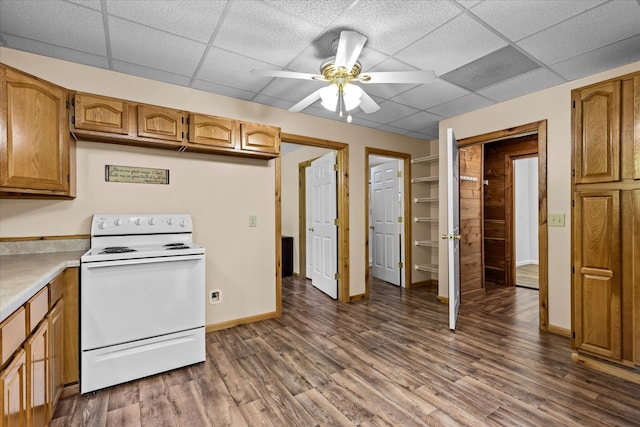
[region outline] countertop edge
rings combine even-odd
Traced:
[[[67,268],[72,267],[79,267],[80,263],[79,256],[77,259],[71,258],[71,254],[69,259],[59,261],[56,265],[50,268],[44,273],[34,282],[27,286],[22,290],[13,298],[7,304],[0,302],[0,323],[8,317],[16,310],[28,301],[28,300]]]

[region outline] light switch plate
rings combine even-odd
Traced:
[[[548,221],[548,225],[551,227],[565,227],[565,214],[549,214]]]
[[[256,227],[257,225],[257,217],[254,215],[250,215],[249,218],[249,227]]]

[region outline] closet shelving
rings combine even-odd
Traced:
[[[415,233],[419,236],[414,242],[414,246],[421,249],[415,253],[415,270],[428,273],[438,273],[437,256],[437,250],[439,243],[436,237],[438,232],[438,183],[439,179],[437,168],[439,156],[436,154],[412,159],[411,163],[416,166],[412,168],[414,177],[410,181],[414,185],[413,192],[416,196],[413,198],[414,206],[413,212],[414,216],[414,223],[422,224]]]

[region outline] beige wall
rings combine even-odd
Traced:
[[[446,128],[452,128],[457,139],[483,134],[541,120],[547,120],[547,151],[548,213],[562,213],[566,215],[566,226],[562,228],[550,227],[548,232],[549,286],[549,324],[557,327],[571,329],[571,279],[570,275],[571,261],[571,187],[571,116],[570,93],[572,89],[632,72],[640,70],[640,61],[632,64],[568,83],[452,118],[440,121],[440,152],[442,158],[446,157]],[[447,297],[447,263],[446,242],[442,241],[440,248],[439,294]],[[446,233],[446,204],[440,202],[440,234]],[[443,183],[449,173],[446,162],[440,161],[440,176]],[[441,184],[439,196],[441,200],[446,200],[446,188]]]
[[[127,148],[123,146],[80,142],[77,149],[78,181],[78,197],[71,201],[17,200],[3,199],[0,203],[0,237],[82,234],[88,234],[91,215],[98,212],[187,212],[193,214],[196,240],[207,249],[207,289],[218,288],[222,290],[222,303],[207,307],[207,324],[213,324],[271,312],[275,309],[275,175],[274,161],[249,160],[147,149]],[[365,259],[364,201],[365,193],[364,150],[367,146],[421,155],[428,151],[428,142],[385,132],[296,113],[200,91],[0,47],[0,61],[4,63],[67,88],[158,105],[278,126],[283,132],[341,142],[349,144],[350,228],[350,295],[364,293]],[[171,184],[167,186],[103,183],[104,164],[120,164],[171,169]],[[249,229],[248,215],[257,215],[258,227]]]

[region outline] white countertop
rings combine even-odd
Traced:
[[[6,255],[0,256],[0,322],[1,322],[64,270],[69,267],[78,267],[80,263],[80,258],[84,251],[72,251],[70,252],[59,252],[13,255]]]

